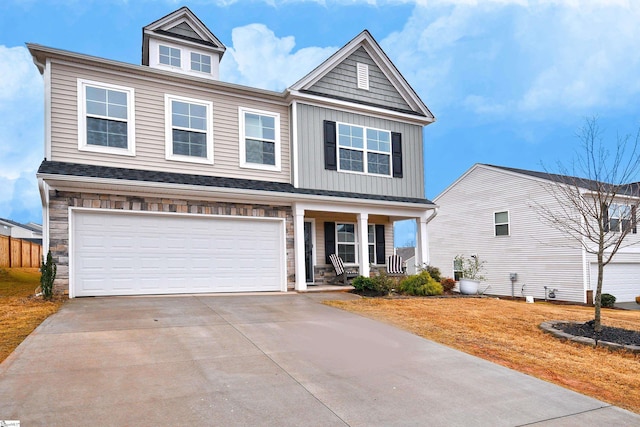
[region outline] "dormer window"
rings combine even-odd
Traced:
[[[181,53],[180,49],[175,48],[163,45],[159,45],[159,63],[167,65],[174,67],[181,67]]]
[[[191,52],[191,70],[205,73],[210,74],[211,72],[211,56],[207,55]]]

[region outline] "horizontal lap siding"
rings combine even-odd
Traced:
[[[299,165],[299,187],[329,190],[406,197],[424,198],[423,150],[422,127],[415,125],[303,104],[299,104],[297,116],[298,125]],[[324,169],[324,151],[323,124],[324,120],[341,122],[402,133],[403,167],[404,178],[396,178],[350,173]]]
[[[162,82],[134,75],[97,70],[69,64],[52,63],[52,109],[52,160],[86,164],[101,165],[192,174],[264,180],[279,182],[290,182],[290,163],[289,118],[287,106],[225,94],[221,94],[185,83]],[[78,151],[77,106],[77,78],[133,88],[135,92],[135,141],[136,157],[82,151]],[[213,102],[214,165],[204,165],[165,160],[165,94]],[[239,133],[238,110],[239,106],[272,112],[280,114],[281,155],[282,171],[276,172],[239,168]]]
[[[544,286],[558,289],[557,299],[583,303],[584,295],[582,251],[577,245],[558,231],[541,221],[533,204],[533,200],[543,204],[553,202],[539,182],[492,170],[476,168],[445,193],[437,197],[435,201],[440,207],[438,214],[429,225],[429,239],[431,263],[440,268],[444,276],[453,277],[453,259],[458,254],[469,256],[476,253],[486,264],[486,282],[481,285],[481,291],[488,285],[487,294],[511,296],[510,272],[519,274],[514,286],[514,293],[517,298],[525,294],[544,299]],[[510,215],[510,236],[494,236],[493,213],[507,210]]]

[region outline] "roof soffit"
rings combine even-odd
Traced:
[[[297,92],[304,91],[310,88],[361,47],[365,50],[372,60],[393,86],[408,104],[418,112],[423,114],[427,117],[435,119],[435,117],[391,61],[370,33],[366,29],[321,64],[289,88],[290,92]]]

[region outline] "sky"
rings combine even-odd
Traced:
[[[44,156],[43,82],[26,48],[27,42],[140,65],[142,27],[183,6],[188,6],[228,48],[221,62],[221,80],[261,88],[280,91],[296,82],[359,33],[367,28],[437,119],[424,129],[426,198],[433,199],[477,162],[533,170],[553,170],[558,161],[567,165],[580,148],[576,133],[587,117],[598,117],[605,143],[614,146],[617,138],[637,132],[640,124],[640,1],[634,0],[388,0],[268,0],[264,1],[198,0],[179,2],[172,0],[3,0],[0,4],[0,216],[22,222],[43,222],[35,173]],[[412,224],[402,224],[397,228],[396,245],[412,244]]]

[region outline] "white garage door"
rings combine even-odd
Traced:
[[[616,296],[616,302],[628,302],[635,301],[635,297],[640,295],[640,264],[634,263],[611,263],[604,267],[604,275],[602,292]],[[597,283],[597,275],[598,271],[597,264],[591,263],[591,284],[595,294],[595,290]]]
[[[71,296],[131,295],[255,291],[286,291],[284,221],[236,217],[207,217],[190,215],[138,214],[97,211],[73,211],[72,218]]]

